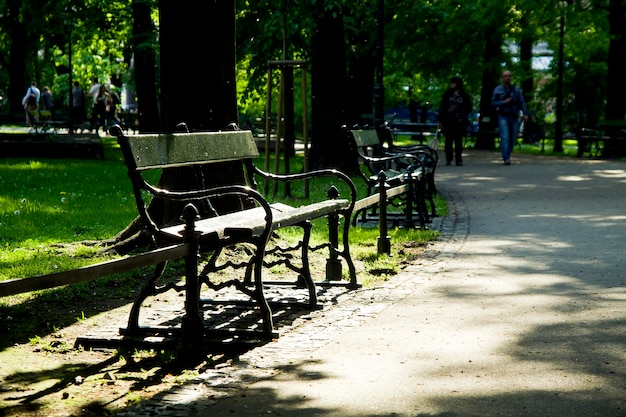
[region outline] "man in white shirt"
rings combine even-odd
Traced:
[[[29,127],[33,125],[33,121],[30,117],[37,117],[31,115],[29,111],[34,111],[38,110],[38,106],[41,94],[39,89],[37,87],[37,83],[34,81],[32,81],[31,86],[27,90],[25,95],[22,100],[23,105],[25,110],[26,119],[26,123]]]
[[[88,92],[88,96],[92,97],[93,102],[92,103],[91,125],[90,130],[96,126],[96,122],[97,116],[96,112],[94,110],[97,98],[101,85],[96,77],[92,78],[92,84]]]

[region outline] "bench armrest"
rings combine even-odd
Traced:
[[[357,195],[356,187],[350,177],[338,170],[334,169],[323,169],[299,173],[289,174],[274,174],[266,172],[255,166],[253,168],[255,174],[265,179],[273,180],[283,182],[288,182],[297,181],[315,178],[328,177],[334,177],[345,183],[350,190],[351,195],[350,200],[351,201],[350,208],[351,211],[356,201]]]
[[[268,238],[272,227],[273,219],[272,209],[269,203],[260,193],[248,186],[235,185],[223,186],[199,190],[185,191],[170,191],[158,188],[148,184],[144,184],[149,193],[156,198],[175,201],[194,202],[213,198],[232,197],[239,197],[254,201],[256,206],[260,207],[265,213],[264,217],[265,223],[265,232]],[[160,227],[150,218],[148,219],[154,230],[159,231]],[[147,210],[145,214],[149,217]],[[216,213],[219,218],[220,214]]]
[[[423,159],[416,154],[412,153],[391,153],[385,152],[380,156],[370,156],[359,153],[359,158],[363,160],[370,169],[374,165],[388,165],[391,163],[395,164],[400,169],[406,169],[407,166],[413,166],[413,169],[420,168],[423,172],[426,168]],[[372,172],[372,174],[376,174],[378,172]]]

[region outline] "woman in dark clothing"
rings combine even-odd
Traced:
[[[462,79],[459,77],[451,77],[449,88],[443,95],[439,112],[439,122],[442,126],[445,139],[445,145],[446,165],[450,165],[454,158],[457,166],[463,165],[462,155],[463,149],[463,139],[466,133],[469,122],[468,117],[472,109],[472,104],[469,95],[465,92]]]

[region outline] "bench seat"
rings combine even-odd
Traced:
[[[265,212],[261,207],[249,209],[206,219],[198,220],[195,224],[196,231],[204,237],[209,236],[214,236],[219,239],[225,239],[235,231],[245,230],[256,236],[260,236],[265,228]],[[319,202],[297,208],[281,203],[275,203],[270,205],[272,213],[272,230],[296,225],[307,220],[326,216],[341,210],[347,210],[350,206],[350,201],[346,199],[338,199]],[[162,232],[176,238],[184,235],[185,225],[180,224],[162,228]]]

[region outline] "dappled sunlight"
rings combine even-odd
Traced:
[[[471,176],[463,179],[466,179],[464,180],[483,181],[500,181],[501,179],[500,177],[494,176],[486,177],[488,176]]]
[[[458,395],[482,397],[495,392],[508,392],[517,396],[526,392],[541,391],[568,393],[589,389],[616,390],[610,381],[623,377],[624,371],[619,367],[626,359],[626,335],[620,305],[626,297],[622,287],[600,294],[594,285],[581,286],[577,279],[556,274],[524,275],[512,279],[498,276],[496,267],[478,275],[471,264],[467,278],[461,283],[456,281],[454,286],[437,287],[424,305],[445,305],[444,309],[425,309],[423,319],[418,321],[418,327],[423,338],[417,348],[421,365],[427,375],[419,386],[424,395],[435,395],[443,391]],[[591,352],[604,355],[606,372],[598,374],[596,363],[586,364],[582,355]]]
[[[620,179],[626,181],[626,170],[594,170],[593,173],[597,176],[601,178],[610,179]]]
[[[11,172],[32,171],[37,170],[50,169],[50,167],[54,165],[52,164],[40,161],[31,160],[23,163],[8,163],[2,165],[2,169]]]
[[[593,178],[578,176],[580,175],[569,175],[567,176],[560,176],[556,178],[557,181],[574,182],[590,181]]]
[[[523,213],[515,217],[529,219],[537,219],[541,218],[545,219],[566,220],[575,220],[588,226],[599,227],[611,227],[618,226],[624,228],[626,225],[626,214],[607,215],[599,216],[595,214],[579,214],[557,213]]]

